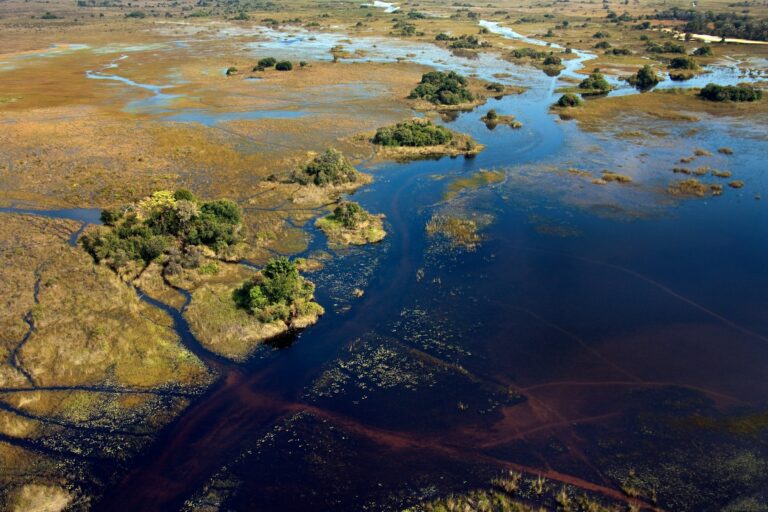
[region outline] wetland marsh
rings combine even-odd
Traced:
[[[767,100],[711,102],[697,94],[708,83],[764,89],[766,50],[762,45],[712,44],[718,57],[699,59],[703,72],[686,81],[663,80],[650,92],[640,92],[623,79],[649,61],[660,74],[670,56],[606,54],[595,49],[597,30],[610,32],[612,44],[641,52],[647,37],[674,39],[658,27],[644,30],[611,23],[597,4],[573,1],[569,15],[543,5],[350,2],[323,4],[298,2],[200,6],[135,6],[146,18],[114,6],[7,3],[1,10],[9,47],[0,54],[0,281],[5,303],[0,316],[0,507],[10,510],[316,511],[335,510],[761,510],[768,505],[768,268]],[[564,90],[572,90],[599,66],[612,90],[573,107],[553,107]],[[488,44],[459,54],[434,38],[439,34],[475,34]],[[557,73],[509,53],[523,47],[563,57]],[[266,57],[294,63],[287,72],[256,64]],[[662,4],[644,4],[625,7],[636,17]],[[42,7],[60,19],[29,18]],[[681,41],[689,53],[702,43]]]

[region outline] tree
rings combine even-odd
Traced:
[[[324,186],[339,185],[355,182],[358,176],[356,169],[351,165],[341,152],[333,148],[329,148],[324,152],[316,157],[308,164],[304,167],[302,175],[298,175],[298,181],[304,183],[306,178],[317,186],[326,187]]]
[[[578,106],[582,104],[582,100],[577,94],[569,93],[565,93],[560,97],[556,103],[556,106],[561,107],[574,107]]]
[[[420,98],[436,104],[447,105],[454,105],[475,101],[475,96],[468,90],[468,80],[461,75],[452,71],[448,72],[433,71],[423,75],[420,83],[411,93],[409,97],[412,99]]]
[[[410,120],[392,126],[379,128],[371,141],[375,144],[386,146],[397,146],[419,147],[440,145],[445,144],[453,139],[453,134],[447,129],[443,127],[435,125],[430,120]]]
[[[275,69],[279,71],[289,71],[293,69],[293,64],[289,61],[280,61],[275,64]]]
[[[585,90],[598,92],[600,94],[609,92],[612,88],[603,74],[596,70],[581,82],[578,87]]]
[[[652,68],[650,65],[645,65],[637,71],[635,75],[630,76],[627,80],[630,84],[641,90],[646,90],[651,88],[658,84],[661,80],[661,79]]]

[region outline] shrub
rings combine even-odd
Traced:
[[[685,54],[686,52],[684,45],[680,44],[674,43],[668,41],[661,45],[654,43],[649,43],[647,47],[647,51],[653,53],[678,53]]]
[[[447,129],[443,127],[435,125],[430,121],[410,120],[387,127],[379,128],[372,140],[373,144],[398,147],[398,146],[419,147],[441,145],[450,141],[453,137],[452,133]]]
[[[750,102],[762,99],[762,90],[748,86],[722,86],[710,83],[705,86],[699,93],[701,97],[707,100],[720,102],[725,101]]]
[[[593,35],[592,37],[596,39],[605,39],[610,37],[610,34],[606,32],[600,31],[599,31],[594,34]]]
[[[553,65],[557,66],[561,65],[562,61],[560,57],[553,55],[548,55],[548,56],[544,58],[543,64],[546,65]]]
[[[109,228],[102,228],[81,238],[82,245],[98,263],[104,261],[115,271],[132,260],[149,262],[166,252],[173,246],[180,245],[188,253],[189,246],[205,245],[215,250],[220,251],[239,241],[242,218],[239,207],[235,203],[223,199],[200,203],[191,192],[184,190],[172,191],[158,191],[139,202],[119,210],[102,210],[102,219]]]
[[[597,91],[600,93],[608,93],[612,88],[602,73],[595,71],[586,78],[579,84],[578,88],[593,91]]]
[[[127,14],[126,13],[126,18],[129,18],[142,19],[146,17],[146,14],[142,11],[135,10]]]
[[[312,300],[314,292],[314,285],[300,276],[296,263],[284,257],[279,257],[270,260],[262,270],[254,278],[247,281],[233,292],[233,297],[237,305],[247,310],[263,322],[269,322],[280,320],[287,322],[304,312],[305,304]]]
[[[712,56],[713,52],[711,46],[707,45],[695,49],[692,53],[692,55],[697,56]]]
[[[672,59],[669,64],[669,68],[674,69],[679,69],[694,70],[698,69],[698,66],[694,59],[686,56],[684,57],[676,57]]]
[[[226,73],[225,71],[226,76],[231,76],[235,74],[237,74],[238,71],[236,67],[229,67],[228,69],[227,67]]]
[[[322,187],[332,185],[338,185],[355,182],[358,177],[357,171],[339,151],[330,147],[323,153],[319,155],[303,168],[303,172],[298,176],[298,181],[303,183],[310,182]]]
[[[293,69],[293,64],[289,61],[280,61],[275,64],[275,69],[279,71],[289,71]]]
[[[594,45],[594,48],[599,49],[606,49],[611,48],[612,45],[607,41],[600,41]]]
[[[275,58],[273,57],[267,57],[259,60],[257,65],[262,68],[269,68],[275,66],[277,62]]]
[[[642,90],[650,89],[661,81],[661,79],[651,67],[650,65],[645,65],[634,75],[630,76],[627,80],[630,84]]]
[[[454,105],[474,101],[475,97],[467,88],[468,82],[466,78],[452,71],[448,72],[433,71],[423,75],[420,83],[411,93],[409,97],[412,99],[421,98],[436,104],[443,105]]]
[[[344,227],[348,229],[353,229],[368,219],[369,215],[358,203],[350,201],[344,201],[337,206],[330,217],[333,220],[340,223]]]
[[[582,104],[582,100],[577,94],[569,93],[565,93],[557,101],[556,105],[560,107],[573,107],[578,106]]]

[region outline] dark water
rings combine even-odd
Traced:
[[[386,213],[390,235],[385,244],[343,253],[316,276],[319,300],[330,313],[289,343],[261,349],[249,364],[224,366],[222,380],[162,433],[158,441],[111,490],[97,508],[104,510],[162,510],[179,508],[188,498],[234,510],[396,510],[419,499],[484,484],[500,469],[513,467],[579,486],[587,481],[605,494],[618,493],[617,474],[631,465],[666,479],[658,489],[662,506],[683,510],[714,510],[745,496],[760,495],[765,477],[735,479],[697,497],[689,489],[711,485],[716,476],[678,477],[683,468],[707,464],[696,446],[702,446],[726,468],[731,455],[747,453],[765,460],[765,441],[708,429],[670,428],[703,417],[721,420],[765,410],[768,385],[764,376],[768,363],[768,226],[765,201],[753,198],[768,192],[761,162],[767,145],[754,128],[717,120],[686,137],[674,132],[656,143],[607,140],[561,123],[548,113],[551,86],[497,101],[453,121],[450,127],[469,133],[489,147],[477,157],[385,165],[372,169],[377,181],[354,196],[370,211]],[[696,148],[728,145],[736,151],[729,164],[748,185],[708,200],[672,202],[653,185],[669,181],[664,169]],[[476,251],[464,251],[426,235],[424,226],[433,213],[451,209],[492,218]],[[531,169],[543,165],[571,166],[575,160],[581,169],[598,170],[609,165],[653,175],[619,192],[578,188],[566,176]],[[505,169],[507,183],[469,193],[454,206],[441,203],[446,181],[434,176],[468,176],[482,168]],[[487,130],[478,119],[489,108],[518,116],[525,128]],[[667,436],[648,437],[644,432],[650,421]],[[348,299],[354,286],[366,290],[362,299]],[[597,155],[584,150],[594,144],[604,147]],[[312,249],[324,245],[315,231]],[[624,466],[611,458],[622,454]]]

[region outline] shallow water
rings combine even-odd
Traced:
[[[559,79],[485,55],[478,62],[457,59],[432,48],[416,48],[414,61],[488,76],[503,71],[530,87],[526,93],[493,101],[446,124],[487,145],[477,157],[378,165],[369,169],[377,180],[354,196],[368,211],[385,213],[390,235],[383,244],[346,251],[313,276],[326,317],[287,343],[262,347],[246,365],[216,363],[224,377],[172,424],[96,507],[101,510],[164,510],[178,508],[188,498],[219,500],[230,510],[397,510],[416,500],[483,485],[504,466],[563,475],[567,483],[581,479],[616,489],[617,462],[605,456],[627,450],[625,458],[638,468],[660,471],[673,465],[678,474],[703,463],[693,448],[674,459],[663,456],[693,439],[719,450],[747,450],[764,458],[764,443],[753,438],[734,441],[724,433],[664,427],[670,438],[645,437],[637,419],[665,413],[681,391],[710,404],[695,414],[732,414],[764,410],[768,389],[764,374],[768,359],[767,274],[765,264],[768,236],[766,205],[768,179],[762,166],[768,143],[760,127],[725,118],[685,124],[658,121],[667,136],[620,139],[585,132],[549,113]],[[700,157],[701,164],[731,169],[747,186],[710,199],[679,201],[663,194],[673,164],[699,147],[715,152],[721,146],[732,147],[735,155]],[[425,225],[435,213],[485,219],[478,248],[468,251],[425,233]],[[253,45],[254,53],[289,47],[293,58],[323,56],[338,40],[335,35],[297,33]],[[676,507],[672,491],[659,489],[662,506],[679,510],[718,509],[738,497],[759,493],[764,475],[709,494],[706,503],[690,500]],[[451,178],[469,176],[481,169],[502,169],[506,182],[462,193],[448,204],[442,198]],[[634,176],[634,184],[598,186],[562,171],[572,166],[598,175],[605,168]],[[524,128],[488,130],[479,118],[491,109],[518,117]],[[407,48],[395,42],[375,49],[365,58],[391,58]],[[326,246],[321,234],[311,227],[310,252]],[[365,289],[363,298],[352,299],[352,288]],[[704,475],[694,485],[708,486]]]

